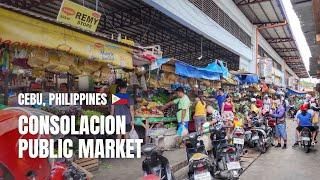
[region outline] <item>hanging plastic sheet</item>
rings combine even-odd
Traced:
[[[253,74],[240,74],[235,76],[237,77],[239,82],[241,83],[239,84],[254,84],[259,83],[259,77],[257,75]]]
[[[152,70],[160,68],[162,64],[164,64],[171,60],[171,58],[162,58],[158,59],[153,62],[152,63],[150,67],[150,70]]]
[[[216,72],[208,71],[208,70],[204,68],[200,68],[189,65],[180,61],[177,61],[175,64],[175,73],[179,75],[188,77],[193,78],[198,78],[210,80],[220,80],[220,78],[221,72]]]
[[[289,95],[294,95],[303,96],[307,94],[306,92],[299,92],[289,88],[287,88],[287,90],[286,94]]]

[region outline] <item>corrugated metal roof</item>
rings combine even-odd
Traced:
[[[234,1],[246,16],[253,24],[260,25],[268,23],[277,23],[286,22],[286,16],[283,10],[279,1],[277,0],[234,0]],[[286,62],[291,69],[301,78],[305,78],[309,76],[296,45],[295,41],[289,41],[285,42],[269,43],[279,55],[281,57],[285,60],[289,57],[300,57],[299,63],[291,63],[287,61]],[[285,25],[271,28],[261,29],[260,31],[261,35],[268,41],[275,39],[285,38],[289,38],[293,39],[293,37],[289,24]]]
[[[291,0],[292,3],[295,11],[299,18],[301,23],[302,30],[305,36],[305,37],[310,49],[312,57],[310,59],[310,75],[316,77],[317,75],[317,70],[319,70],[319,66],[314,65],[318,64],[320,53],[320,45],[316,45],[316,26],[314,17],[313,12],[312,4],[312,0]]]

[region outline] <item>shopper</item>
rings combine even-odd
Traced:
[[[225,121],[227,126],[233,126],[234,115],[235,109],[234,105],[232,101],[232,99],[229,95],[226,100],[222,105],[222,113],[221,111],[222,117]],[[233,128],[228,128],[227,131],[227,138],[229,139],[231,135],[231,133],[233,130]]]
[[[182,126],[183,125],[188,131],[190,116],[189,118],[190,112],[189,113],[190,106],[190,102],[189,98],[185,93],[183,88],[181,87],[180,87],[176,89],[177,94],[177,98],[172,101],[171,101],[164,105],[161,109],[164,110],[168,108],[173,105],[177,105],[177,115],[178,127]]]
[[[270,112],[272,103],[271,100],[267,94],[264,96],[263,103],[263,110],[265,113]]]
[[[277,104],[277,107],[275,111],[272,115],[272,117],[276,118],[276,135],[277,145],[275,146],[276,148],[281,147],[281,139],[283,139],[284,143],[283,147],[281,148],[286,149],[287,147],[287,135],[286,128],[285,111],[286,107],[285,106],[285,101],[282,101],[279,99],[274,102]]]
[[[197,96],[199,97],[195,98],[195,112],[193,118],[195,122],[196,130],[196,131],[200,131],[203,123],[206,122],[206,104],[203,100],[203,97],[201,96]]]
[[[126,133],[124,136],[125,140],[129,138],[129,133],[133,128],[134,130],[134,102],[132,98],[128,95],[128,104],[111,105],[111,110],[110,114],[114,116],[116,115],[125,116],[126,118]],[[117,86],[119,95],[120,94],[127,94],[127,83],[125,82],[120,82]],[[122,135],[117,135],[117,138],[120,139],[122,138]]]
[[[222,106],[226,99],[227,95],[227,94],[224,93],[222,89],[219,89],[217,92],[217,94],[215,98],[217,100],[220,114],[221,114],[222,110]]]

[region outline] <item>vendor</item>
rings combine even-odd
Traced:
[[[190,105],[190,101],[188,96],[184,93],[184,89],[182,87],[178,87],[176,90],[178,98],[174,99],[174,100],[169,102],[162,107],[162,110],[164,110],[175,104],[176,106],[177,104],[178,109],[177,113],[178,127],[182,125],[184,125],[187,130],[188,128],[190,117],[189,118],[190,112],[189,113]]]

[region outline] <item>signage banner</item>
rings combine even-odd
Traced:
[[[4,43],[27,47],[38,47],[59,50],[67,52],[83,58],[105,62],[120,67],[129,68],[133,68],[132,57],[132,49],[130,48],[112,43],[83,34],[72,30],[23,15],[0,8],[0,22],[7,22],[5,23],[0,23],[0,43]]]
[[[68,0],[64,0],[61,5],[59,13],[57,17],[57,21],[72,25],[80,28],[86,30],[94,32],[96,31],[101,15],[99,12],[90,9]]]

